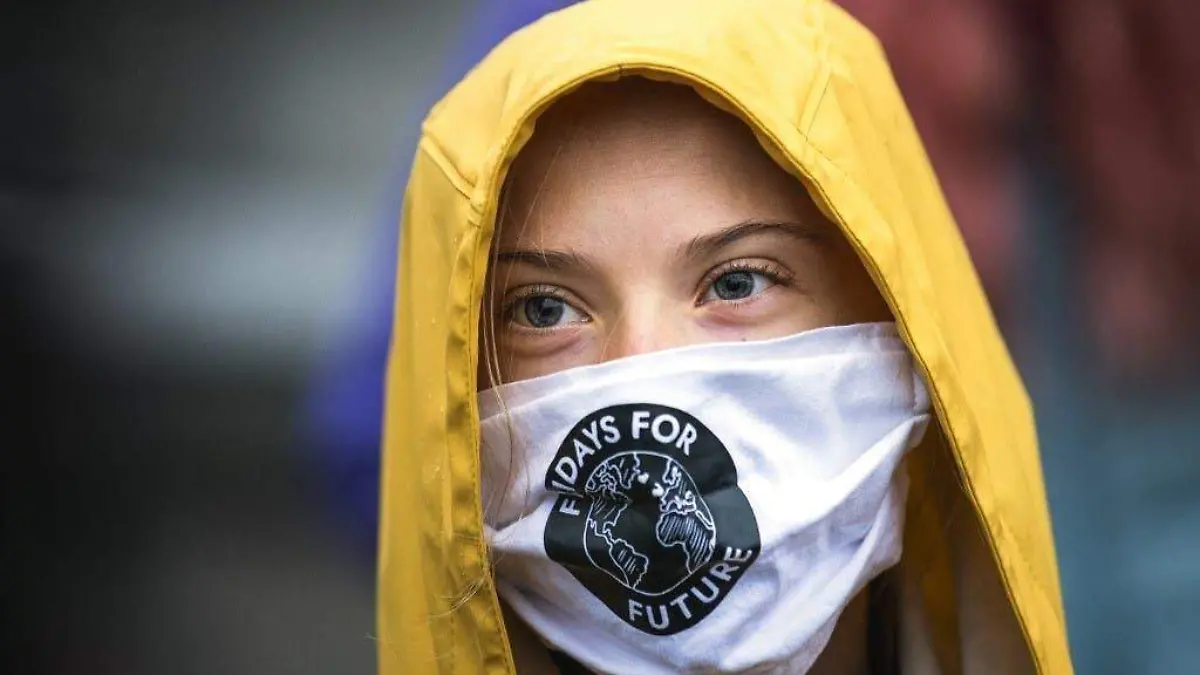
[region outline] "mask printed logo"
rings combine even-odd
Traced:
[[[722,442],[697,419],[680,410],[650,403],[607,407],[584,417],[564,440],[546,474],[546,489],[559,494],[546,524],[544,541],[548,556],[560,564],[629,625],[649,634],[672,635],[695,625],[715,609],[758,555],[760,542],[755,515],[737,483],[736,467]]]

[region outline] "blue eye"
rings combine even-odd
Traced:
[[[729,301],[742,300],[760,294],[775,284],[776,282],[765,274],[746,270],[735,270],[723,274],[712,282],[703,299],[705,302],[714,300]]]
[[[547,295],[531,295],[517,302],[512,313],[512,321],[519,325],[537,329],[547,329],[556,327],[567,323],[580,321],[584,318],[582,313],[560,298]]]
[[[531,326],[541,328],[550,327],[557,324],[565,313],[567,304],[556,298],[541,296],[526,299],[524,302],[523,311],[524,316]]]

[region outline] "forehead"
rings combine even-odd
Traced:
[[[708,103],[688,87],[630,78],[613,83],[587,85],[554,105],[539,119],[533,136],[514,162],[505,191],[505,226],[500,233],[501,245],[530,240],[541,242],[587,237],[633,228],[644,234],[668,235],[676,229],[682,233],[751,218],[811,220],[817,212],[800,184],[775,164],[743,122]]]

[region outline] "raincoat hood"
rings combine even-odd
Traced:
[[[742,118],[777,162],[803,183],[827,217],[842,230],[885,298],[926,382],[939,425],[907,462],[912,490],[903,560],[899,568],[901,673],[977,674],[1071,673],[1052,538],[1030,405],[879,44],[871,34],[841,9],[821,0],[590,0],[546,17],[503,42],[432,110],[425,123],[405,196],[385,422],[377,633],[381,674],[514,673],[513,652],[492,579],[482,520],[476,393],[481,299],[501,187],[510,163],[533,132],[539,113],[585,82],[634,75],[690,85],[712,103]]]

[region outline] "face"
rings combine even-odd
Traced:
[[[687,87],[631,79],[612,84],[589,85],[557,104],[539,119],[535,134],[514,163],[506,189],[484,309],[484,357],[494,351],[496,361],[480,383],[510,382],[637,354],[702,343],[776,338],[823,326],[889,319],[888,310],[846,240],[820,213],[800,184],[772,161],[742,122],[707,103]]]

